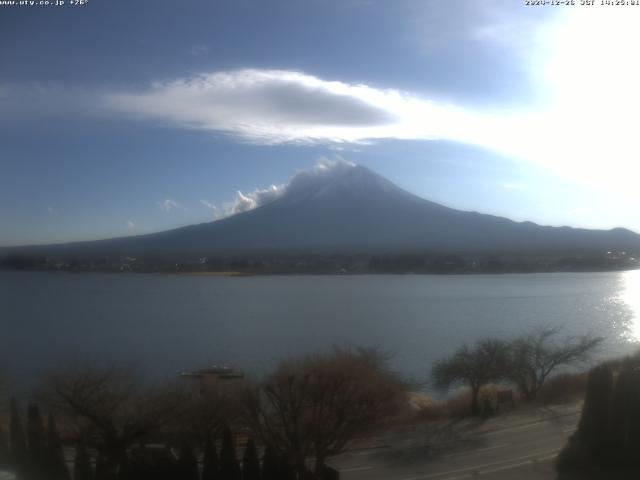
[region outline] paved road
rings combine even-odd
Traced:
[[[375,442],[360,450],[351,451],[332,460],[332,465],[341,471],[341,480],[450,480],[477,477],[490,479],[542,480],[555,478],[554,459],[576,426],[579,416],[579,405],[531,410],[525,413],[513,413],[485,421],[465,421],[426,427],[407,428],[378,438]]]

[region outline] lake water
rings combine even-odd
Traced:
[[[393,367],[416,380],[425,378],[433,361],[452,352],[458,345],[486,336],[512,336],[537,325],[561,325],[567,335],[591,332],[607,337],[601,357],[628,353],[640,338],[640,272],[438,276],[420,275],[207,277],[180,275],[25,272],[0,272],[0,367],[10,375],[14,388],[33,383],[38,374],[72,358],[85,358],[137,360],[152,374],[173,377],[182,371],[214,364],[232,365],[257,375],[267,371],[283,358],[325,350],[334,345],[378,345],[394,353]]]

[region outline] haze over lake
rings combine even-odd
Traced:
[[[28,385],[39,374],[66,359],[83,358],[137,360],[153,375],[173,377],[182,371],[214,364],[230,365],[260,376],[283,358],[321,351],[335,345],[378,345],[395,354],[392,367],[411,377],[424,379],[433,361],[450,353],[462,343],[488,336],[511,336],[537,325],[563,325],[565,335],[592,332],[607,337],[600,356],[614,356],[630,351],[640,337],[640,271],[621,272],[438,276],[424,275],[202,277],[183,275],[136,274],[80,274],[4,271],[0,273],[0,298],[2,325],[0,358],[16,387]]]

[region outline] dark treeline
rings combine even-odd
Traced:
[[[338,473],[325,465],[318,476],[305,466],[304,477],[297,477],[294,469],[285,457],[269,446],[264,448],[261,459],[255,442],[251,437],[245,443],[243,455],[238,459],[234,437],[229,427],[224,427],[219,438],[209,437],[199,456],[193,443],[183,441],[179,447],[173,449],[169,444],[148,446],[142,443],[122,451],[116,468],[111,468],[103,452],[83,440],[77,440],[72,448],[66,448],[74,453],[72,458],[65,458],[63,446],[52,414],[45,426],[41,419],[38,406],[32,403],[28,407],[27,421],[25,429],[15,400],[11,406],[11,427],[9,439],[3,437],[0,446],[0,468],[13,470],[19,480],[258,480],[292,480],[296,478],[319,478],[328,480],[339,479]]]
[[[320,480],[337,478],[337,472],[325,464],[327,459],[342,452],[354,439],[394,413],[405,403],[406,384],[386,367],[386,357],[376,350],[354,349],[336,349],[332,353],[284,362],[262,382],[256,383],[242,377],[191,376],[176,383],[149,384],[138,377],[135,369],[125,365],[75,365],[49,374],[41,391],[35,397],[39,404],[31,403],[23,411],[15,400],[11,400],[7,422],[0,421],[0,468],[16,472],[18,480],[179,480]],[[45,422],[41,408],[49,414]]]
[[[639,256],[624,252],[605,252],[582,255],[451,255],[427,254],[392,254],[370,255],[343,254],[329,255],[293,255],[177,257],[129,257],[125,256],[105,257],[11,255],[0,258],[0,268],[12,270],[55,270],[79,272],[86,271],[156,273],[236,272],[243,274],[344,274],[389,273],[455,274],[472,273],[515,273],[577,271],[610,271],[640,268]]]

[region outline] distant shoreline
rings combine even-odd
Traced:
[[[234,277],[257,276],[253,273],[244,272],[232,271],[212,271],[210,272],[204,271],[200,272],[157,272],[166,275],[181,275],[203,277]]]
[[[227,278],[256,277],[314,276],[325,277],[331,276],[342,277],[386,275],[403,276],[487,276],[510,275],[582,273],[620,273],[640,270],[640,266],[625,268],[600,269],[586,270],[559,270],[513,271],[490,272],[486,271],[440,272],[392,271],[362,271],[340,272],[311,272],[307,271],[289,272],[251,272],[229,271],[174,272],[168,271],[127,271],[95,270],[33,269],[29,270],[0,268],[0,272],[43,272],[77,274],[134,274],[172,276],[209,277]]]
[[[528,255],[515,253],[489,254],[440,254],[418,253],[394,254],[318,254],[199,256],[151,257],[118,256],[104,257],[60,256],[54,257],[19,255],[0,257],[0,269],[30,271],[106,272],[115,273],[152,273],[228,277],[267,275],[335,275],[371,274],[482,274],[627,271],[640,268],[640,252],[624,252],[617,252],[548,254]]]

